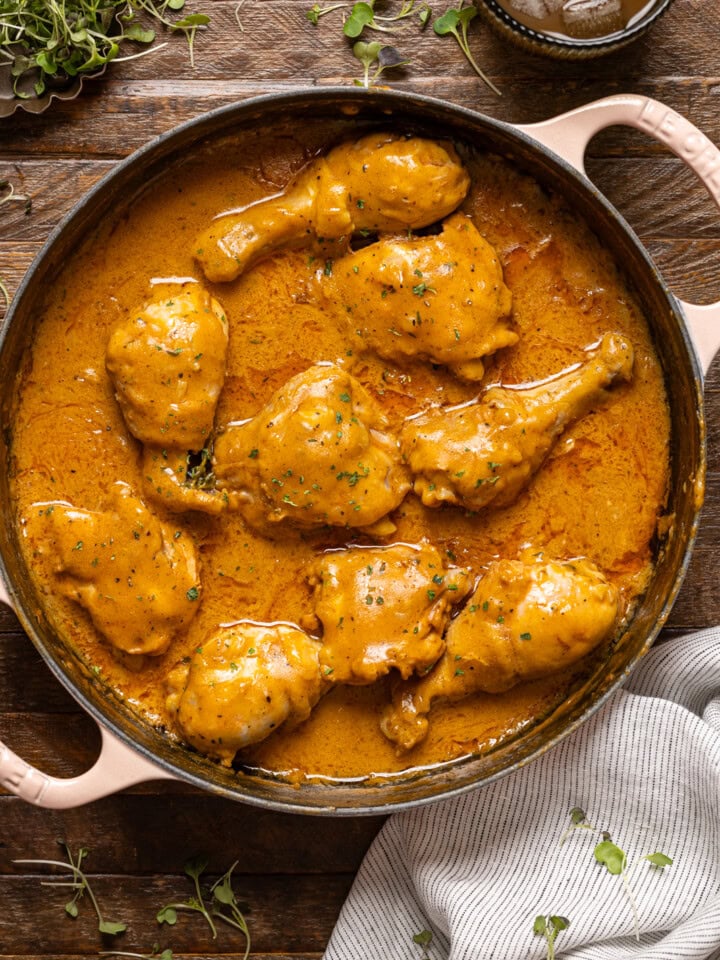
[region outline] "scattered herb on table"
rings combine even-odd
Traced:
[[[24,203],[24,211],[27,216],[32,212],[32,199],[24,195],[16,193],[14,186],[9,180],[0,180],[0,206],[12,202],[20,202]]]
[[[245,949],[242,960],[247,960],[250,950],[251,942],[248,926],[232,887],[232,873],[237,865],[237,861],[211,886],[208,895],[210,899],[208,904],[201,885],[201,877],[207,867],[207,860],[202,857],[194,857],[184,865],[184,873],[194,881],[195,895],[184,901],[167,904],[158,911],[156,918],[159,924],[175,925],[178,911],[199,913],[203,916],[211,930],[213,939],[217,938],[216,918],[241,931],[245,938]]]
[[[576,806],[571,809],[569,813],[571,822],[560,838],[559,844],[562,845],[575,830],[582,829],[589,830],[594,832],[596,828],[591,825],[587,820],[586,814],[582,808]]]
[[[155,944],[150,953],[144,954],[134,952],[122,951],[101,951],[98,955],[102,957],[118,957],[135,958],[135,960],[173,960],[173,951],[168,948],[161,950],[159,945]]]
[[[189,48],[190,62],[194,65],[193,50],[196,31],[210,23],[206,14],[188,14],[178,19],[170,18],[183,9],[186,0],[59,0],[2,0],[0,20],[0,67],[9,68],[13,81],[13,89],[17,97],[28,100],[33,95],[19,88],[20,81],[29,73],[34,77],[33,88],[36,96],[41,96],[50,85],[63,82],[79,74],[95,72],[114,60],[127,60],[150,52],[150,48],[126,57],[118,57],[121,45],[128,41],[151,45],[156,37],[155,30],[147,26],[147,20],[164,26],[167,30],[184,34]]]
[[[359,40],[366,30],[395,33],[402,29],[398,22],[416,16],[422,32],[431,21],[432,13],[428,0],[403,0],[399,11],[392,15],[379,15],[376,10],[376,0],[361,0],[352,4],[349,13],[343,13],[343,35],[352,40]],[[500,91],[488,78],[473,58],[468,42],[468,26],[478,13],[474,6],[465,6],[466,0],[459,0],[459,6],[450,8],[433,22],[434,31],[439,37],[453,35],[473,69],[496,94],[500,95]],[[365,74],[362,81],[354,81],[358,85],[370,87],[384,70],[411,63],[392,47],[363,43],[363,47],[353,46],[353,53],[365,66]],[[334,3],[324,6],[317,2],[310,8],[305,10],[305,18],[316,27],[321,17],[334,11],[348,7],[350,3],[342,2]],[[370,78],[370,68],[377,61],[382,69]],[[385,63],[379,55],[380,50],[384,51]]]
[[[89,852],[87,848],[80,847],[75,860],[69,847],[64,841],[58,841],[68,858],[67,862],[61,861],[38,859],[27,859],[15,860],[14,864],[35,865],[40,865],[56,867],[72,874],[72,880],[42,881],[42,886],[58,886],[69,887],[75,891],[72,899],[65,904],[65,913],[72,918],[77,918],[79,911],[78,904],[86,893],[98,918],[98,928],[101,933],[114,936],[126,931],[126,924],[105,919],[100,909],[98,902],[90,884],[88,877],[82,869],[82,865]]]
[[[469,46],[468,35],[468,29],[470,22],[477,16],[478,10],[473,6],[464,7],[464,0],[461,0],[460,6],[456,9],[452,7],[434,21],[433,26],[434,32],[441,37],[449,35],[454,36],[467,60],[481,79],[500,97],[501,93],[478,65],[473,57]]]
[[[350,14],[345,20],[343,30],[345,36],[354,39],[360,36],[365,28],[382,32],[395,32],[398,28],[389,25],[412,15],[416,0],[405,0],[399,13],[393,16],[381,16],[376,13],[374,8],[375,0],[362,0],[353,4]]]
[[[320,18],[337,9],[347,7],[347,3],[344,2],[340,3],[336,3],[322,8],[319,3],[315,3],[312,8],[306,11],[305,16],[313,25],[318,25]]]
[[[645,860],[655,869],[661,870],[673,864],[673,859],[659,851],[639,857],[632,864],[628,864],[627,854],[613,842],[609,833],[598,829],[590,824],[583,809],[579,807],[573,807],[569,814],[571,823],[560,838],[560,845],[575,831],[584,829],[598,834],[601,838],[594,848],[594,859],[612,875],[621,877],[624,890],[632,911],[636,941],[640,938],[638,909],[630,887],[629,874]]]
[[[423,952],[422,955],[421,960],[429,960],[428,948],[434,936],[430,930],[425,929],[413,935],[413,942],[421,947]]]
[[[353,45],[353,55],[363,64],[364,72],[362,79],[355,81],[356,85],[368,88],[375,84],[384,71],[406,65],[410,62],[402,56],[394,47],[375,41],[368,42],[358,41]],[[374,65],[375,69],[371,77],[370,70]]]
[[[594,847],[594,855],[597,862],[605,866],[609,873],[621,877],[624,890],[632,910],[636,940],[639,941],[640,935],[638,909],[629,884],[629,874],[637,866],[644,861],[648,861],[654,868],[661,870],[673,864],[673,860],[665,854],[660,852],[644,855],[628,866],[627,855],[622,849],[612,842],[608,834],[604,834],[604,839]]]
[[[554,960],[555,954],[555,941],[559,933],[568,928],[571,922],[566,918],[558,915],[538,915],[535,919],[533,925],[533,932],[537,935],[545,937],[547,947],[547,956],[548,960]]]

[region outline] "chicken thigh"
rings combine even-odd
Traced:
[[[471,182],[451,144],[412,137],[404,138],[385,133],[373,133],[357,141],[340,145],[302,170],[281,195],[253,204],[241,212],[221,216],[196,241],[195,255],[209,281],[233,281],[253,263],[281,249],[306,243],[314,236],[337,240],[359,230],[394,232],[423,227],[447,216],[463,201]]]
[[[293,625],[242,623],[221,627],[198,648],[188,664],[181,664],[169,674],[167,706],[183,738],[201,752],[230,765],[237,751],[266,738],[281,726],[286,729],[305,721],[327,687],[322,680],[318,661],[319,643]]]
[[[549,381],[533,387],[492,388],[477,402],[425,414],[412,419],[406,424],[401,437],[402,449],[414,479],[414,489],[427,507],[435,507],[445,503],[459,505],[471,510],[479,510],[491,503],[499,507],[512,503],[542,464],[556,440],[567,426],[584,415],[606,395],[606,389],[616,381],[630,381],[632,373],[633,353],[631,344],[619,335],[607,334],[596,349],[589,351],[587,360]]]
[[[424,738],[428,729],[428,714],[434,700],[457,701],[477,692],[502,693],[520,682],[555,673],[577,662],[612,634],[618,615],[618,592],[590,560],[583,558],[563,561],[545,560],[529,551],[519,560],[500,560],[491,565],[462,612],[452,622],[446,634],[446,650],[441,660],[427,676],[397,684],[380,726],[386,736],[404,749],[410,749]]]
[[[446,221],[441,235],[409,239],[393,238],[379,241],[335,262],[331,277],[321,279],[328,299],[339,306],[356,349],[371,350],[383,357],[400,362],[410,356],[449,366],[459,376],[468,380],[480,380],[484,372],[483,357],[517,342],[519,336],[508,326],[512,295],[503,282],[502,268],[493,249],[478,232],[470,218],[458,213]]]
[[[224,508],[224,498],[211,488],[204,489],[188,475],[188,451],[202,451],[212,430],[216,406],[224,382],[228,341],[228,325],[222,306],[199,284],[185,284],[178,290],[167,290],[164,295],[142,305],[114,330],[107,346],[106,363],[128,430],[143,443],[143,489],[147,499],[175,512],[193,509],[218,514]]]
[[[471,587],[467,571],[448,565],[437,549],[426,542],[420,545],[397,544],[386,547],[357,547],[327,552],[309,567],[308,580],[314,591],[315,612],[323,627],[323,644],[319,655],[324,677],[333,683],[370,684],[396,667],[406,679],[413,673],[427,671],[444,651],[443,632],[453,606],[463,598]]]
[[[383,412],[360,382],[334,364],[318,364],[289,380],[254,418],[241,424],[230,424],[217,438],[214,450],[214,468],[217,485],[227,493],[231,508],[238,509],[252,527],[266,533],[282,521],[301,528],[321,526],[367,527],[382,519],[401,502],[410,485],[401,462],[398,441],[386,432],[387,422]]]
[[[58,503],[49,506],[44,512],[50,521],[52,531],[48,546],[55,556],[54,570],[59,591],[85,608],[98,631],[118,650],[131,654],[159,655],[165,652],[175,636],[187,630],[199,607],[200,587],[195,552],[191,539],[156,519],[123,482],[113,486],[113,507],[106,512],[93,512]]]

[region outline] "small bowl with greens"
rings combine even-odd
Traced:
[[[84,79],[101,75],[109,63],[135,58],[162,46],[154,45],[157,26],[167,31],[184,33],[189,43],[191,60],[195,32],[210,21],[205,14],[190,14],[177,18],[186,0],[8,0],[0,0],[0,118],[11,115],[18,108],[35,113],[43,112],[53,99],[73,99],[80,92]]]

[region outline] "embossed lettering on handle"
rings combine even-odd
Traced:
[[[518,126],[519,130],[548,147],[585,175],[584,158],[589,140],[602,129],[617,124],[634,127],[647,133],[665,145],[688,165],[705,186],[716,204],[720,208],[720,149],[686,118],[667,106],[653,99],[637,95],[618,95],[594,102],[547,121],[535,124]],[[685,314],[700,364],[706,373],[720,347],[720,302],[704,306],[700,306],[679,301]]]

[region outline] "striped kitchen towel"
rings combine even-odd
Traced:
[[[594,960],[702,958],[720,957],[720,631],[720,627],[660,645],[645,658],[626,685],[586,724],[539,760],[495,783],[459,797],[390,817],[366,856],[328,946],[324,960],[480,960],[520,960],[556,956]]]

